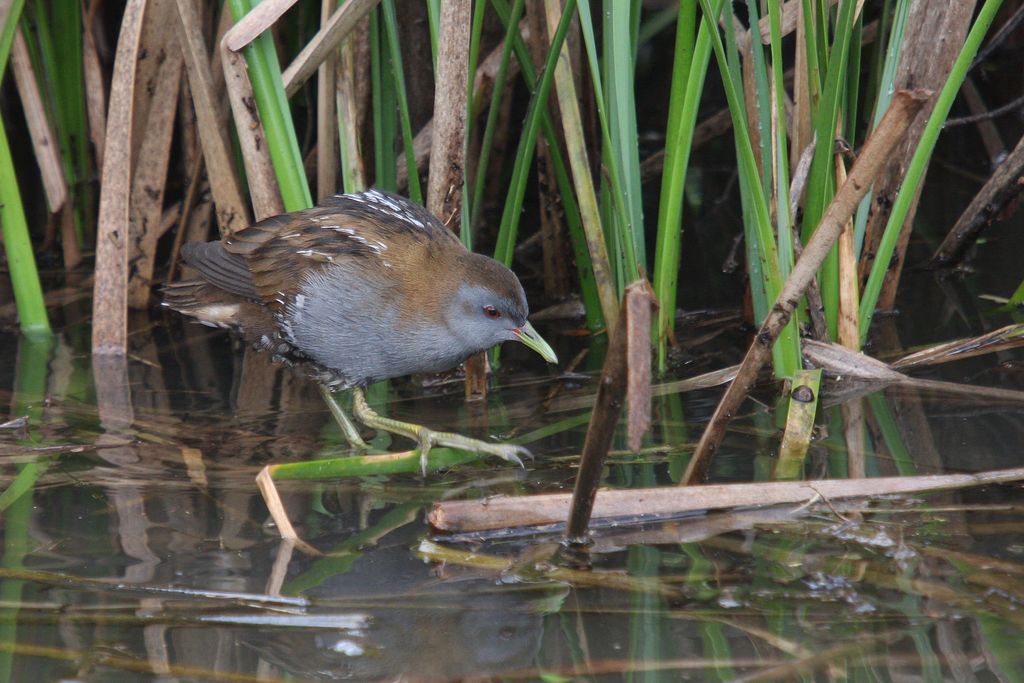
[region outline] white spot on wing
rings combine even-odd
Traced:
[[[319,256],[325,258],[328,262],[333,262],[333,256],[325,252],[318,251],[310,248],[295,251],[297,254],[305,256]]]
[[[362,194],[362,202],[369,204],[373,204],[375,209],[380,213],[392,218],[399,220],[422,229],[426,227],[424,223],[418,219],[401,204],[375,189],[371,189]]]
[[[238,304],[210,304],[193,309],[194,315],[202,320],[202,322],[219,326],[231,324],[235,322],[234,317],[238,312],[240,308]]]

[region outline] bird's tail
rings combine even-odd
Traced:
[[[162,305],[194,319],[206,325],[233,330],[252,343],[265,343],[276,336],[276,328],[270,311],[263,306],[248,298],[228,293],[210,283],[196,280],[175,283],[165,286],[162,291],[163,299]]]

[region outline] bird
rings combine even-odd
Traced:
[[[353,414],[368,427],[408,436],[419,444],[421,470],[425,476],[429,451],[435,444],[491,454],[520,465],[529,452],[521,446],[488,442],[378,415],[366,402],[363,390],[369,383],[417,373],[433,373],[451,369],[470,356],[506,341],[520,341],[551,363],[557,363],[556,353],[529,323],[527,298],[516,274],[496,260],[471,251],[428,210],[399,195],[377,189],[329,196],[311,208],[272,216],[215,241],[183,244],[181,260],[196,271],[198,278],[165,286],[163,305],[207,325],[231,330],[283,363],[302,367],[320,386],[321,393],[352,446],[366,449],[358,431],[333,397],[333,391],[353,389]]]

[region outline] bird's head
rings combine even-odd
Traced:
[[[467,253],[459,259],[463,272],[453,297],[446,305],[448,326],[458,335],[479,350],[484,350],[505,341],[519,341],[538,353],[550,363],[557,363],[557,357],[550,345],[539,335],[527,319],[528,307],[522,286],[513,272],[493,259],[475,253]]]

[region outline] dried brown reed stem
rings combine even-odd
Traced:
[[[229,31],[220,43],[220,51],[225,80],[247,177],[254,214],[256,220],[283,213],[284,209],[279,187],[270,156],[265,132],[256,106],[252,86],[243,56],[227,47]]]
[[[106,147],[101,177],[101,190],[97,231],[92,338],[93,355],[124,355],[127,351],[127,307],[129,206],[132,178],[131,132],[135,123],[134,94],[146,0],[128,0],[124,11],[114,64],[107,120]]]
[[[619,303],[615,291],[614,281],[599,210],[599,204],[594,186],[584,133],[583,122],[568,50],[568,44],[564,44],[555,69],[555,89],[564,133],[566,149],[574,186],[579,202],[581,217],[603,316],[609,336],[613,334],[618,315]],[[552,0],[545,0],[548,33],[553,33],[556,29],[561,16],[561,4]]]
[[[490,98],[503,52],[503,48],[500,44],[480,63],[474,77],[472,110],[476,115]],[[429,159],[433,133],[433,118],[424,124],[414,137],[413,148],[417,167],[421,172],[426,169]],[[396,182],[399,189],[406,189],[408,181],[408,168],[405,162],[405,151],[399,153],[397,160],[397,177]],[[518,61],[513,59],[508,63],[507,82],[512,82],[519,73]],[[520,23],[520,34],[524,42],[529,42],[531,33],[525,20]]]
[[[286,509],[270,473],[270,466],[263,468],[256,477],[257,485],[282,538],[286,541],[293,542],[297,548],[303,552],[312,556],[320,556],[320,552],[302,540],[298,535],[288,517]]]
[[[428,209],[450,228],[458,232],[463,204],[462,197],[465,163],[464,136],[466,125],[467,83],[468,60],[470,45],[471,3],[467,0],[448,0],[442,4],[438,36],[438,49],[435,81],[433,131],[430,158],[429,180],[426,203]]]
[[[672,487],[629,489],[603,489],[598,492],[593,507],[593,518],[605,521],[635,519],[649,521],[658,516],[665,517],[700,511],[757,505],[804,504],[817,499],[844,499],[950,490],[1024,480],[1024,467],[969,474],[939,475],[805,481],[706,485],[687,489],[684,494]],[[434,503],[428,516],[428,522],[434,529],[448,533],[479,532],[513,527],[544,526],[561,523],[570,509],[571,495],[562,493],[528,496],[494,496],[479,500],[445,501]]]
[[[282,77],[286,93],[290,96],[296,93],[343,40],[381,0],[348,0],[340,9],[336,10],[328,21],[284,71]]]
[[[945,3],[911,3],[904,36],[901,46],[900,60],[893,87],[940,90],[946,82],[952,67],[963,46],[974,15],[975,0]],[[907,168],[925,129],[933,104],[925,104],[921,117],[913,122],[902,143],[893,149],[873,188],[873,209],[866,227],[860,267],[861,282],[865,282],[873,266],[877,250],[889,220],[894,200],[901,189]],[[917,188],[912,207],[904,221],[893,255],[886,267],[886,274],[875,308],[883,310],[893,307],[922,183]]]
[[[317,136],[316,169],[316,191],[318,199],[336,193],[338,187],[337,173],[338,167],[338,125],[336,92],[337,88],[338,56],[337,51],[332,51],[318,69],[317,82]],[[325,26],[330,18],[335,6],[334,0],[322,0],[321,13],[321,26]]]
[[[248,204],[243,197],[240,181],[235,170],[233,157],[227,135],[227,119],[222,97],[218,95],[211,65],[211,58],[203,39],[203,33],[198,13],[193,2],[189,0],[175,0],[178,19],[175,23],[184,57],[203,155],[207,170],[221,234],[227,235],[248,225],[250,214]]]
[[[837,337],[840,344],[856,351],[860,348],[859,307],[859,284],[855,248],[853,220],[849,220],[843,227],[839,238],[838,255],[839,301],[839,311],[837,327]],[[845,164],[841,155],[836,155],[835,161],[836,169],[836,181],[839,186],[846,182],[847,176]]]
[[[272,26],[291,6],[295,4],[296,0],[263,0],[255,6],[241,19],[237,22],[226,39],[228,49],[239,52]]]
[[[367,31],[356,31],[342,42],[340,60],[337,70],[337,86],[340,103],[339,117],[343,122],[341,133],[344,137],[343,152],[345,156],[349,178],[353,190],[366,188],[366,174],[359,133],[366,115],[368,103],[368,85],[369,41]],[[403,164],[399,163],[399,169],[405,168]]]
[[[21,28],[15,34],[10,57],[10,61],[36,159],[39,167],[46,201],[50,212],[55,213],[62,208],[68,194],[59,147],[51,130],[38,84]]]
[[[459,232],[463,207],[463,191],[465,172],[465,144],[468,73],[468,63],[472,6],[468,0],[449,0],[442,4],[438,32],[437,68],[435,78],[433,117],[430,139],[430,163],[426,202],[427,209],[455,232]],[[486,362],[482,354],[465,363],[465,393],[467,400],[481,400],[487,395]]]
[[[104,162],[107,104],[106,85],[92,29],[93,12],[98,3],[93,1],[83,21],[83,78],[85,86],[86,110],[90,139],[93,144],[96,166],[102,169]]]
[[[1021,192],[1021,179],[1024,174],[1024,137],[1022,137],[1013,150],[1000,165],[960,216],[932,257],[932,265],[938,267],[951,267],[959,263],[967,252],[970,246],[974,244],[984,229],[998,219],[1004,210]]]
[[[133,308],[144,308],[148,306],[152,286],[158,240],[170,226],[161,222],[164,206],[164,196],[181,81],[183,57],[174,33],[167,33],[162,47],[166,55],[156,74],[142,140],[134,171],[130,209],[131,233],[129,258],[133,266],[129,275],[128,305]]]

